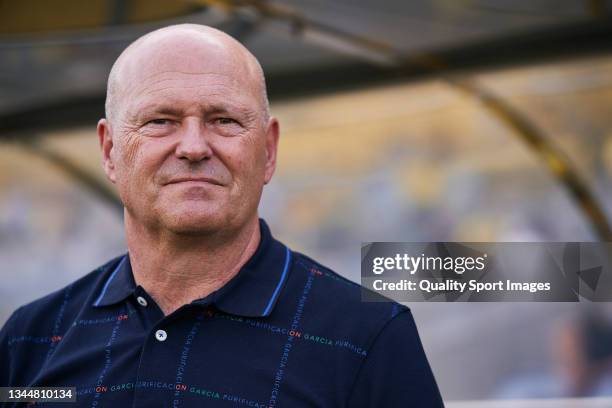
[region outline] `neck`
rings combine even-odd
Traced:
[[[199,236],[175,234],[171,232],[151,229],[133,219],[126,210],[125,215],[125,223],[127,243],[135,283],[141,286],[152,296],[166,316],[184,305],[203,297],[220,288],[238,273],[240,269],[255,252],[260,240],[260,230],[257,216],[237,232],[230,235],[225,231],[215,234],[208,234]]]

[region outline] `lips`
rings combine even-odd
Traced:
[[[214,179],[202,177],[184,177],[180,178],[177,178],[173,179],[166,183],[167,185],[171,184],[175,184],[187,182],[203,182],[220,186],[222,186],[222,183]]]

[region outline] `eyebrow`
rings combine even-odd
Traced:
[[[173,116],[179,116],[183,114],[183,109],[178,108],[175,106],[164,103],[152,103],[146,105],[130,116],[133,119],[140,120],[145,116],[152,114],[159,114]],[[212,103],[210,104],[205,104],[203,111],[206,115],[219,114],[225,114],[236,113],[241,114],[248,118],[250,118],[256,114],[255,110],[235,104],[225,104]]]
[[[254,113],[254,110],[242,106],[236,105],[230,105],[228,106],[211,104],[207,110],[206,110],[208,114],[231,113],[239,113],[248,116]]]
[[[181,114],[182,110],[167,104],[148,104],[140,108],[132,106],[127,111],[127,119],[129,122],[136,123],[141,121],[147,118],[152,114],[160,114],[164,115],[177,116]]]

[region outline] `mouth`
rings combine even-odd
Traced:
[[[166,183],[166,185],[184,183],[203,184],[201,183],[207,184],[211,184],[219,186],[222,186],[223,184],[216,180],[210,178],[200,177],[182,177],[184,178],[179,178],[173,179]]]

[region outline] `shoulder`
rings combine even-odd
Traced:
[[[366,301],[362,299],[363,292],[367,291],[372,296],[371,291],[340,275],[336,272],[305,255],[294,251],[293,272],[299,277],[298,281],[307,282],[304,286],[310,281],[310,289],[305,303],[312,315],[316,316],[316,322],[309,322],[324,331],[332,331],[338,333],[344,333],[351,336],[365,346],[372,343],[378,334],[397,316],[409,311],[409,307],[377,294],[373,295],[378,301]]]
[[[58,314],[65,315],[74,314],[76,308],[80,309],[88,300],[92,296],[92,292],[99,287],[108,273],[119,261],[122,257],[117,257],[89,272],[80,278],[59,289],[39,298],[20,306],[11,316],[10,320],[19,322],[19,331],[28,332],[32,329],[40,330],[51,329]]]

